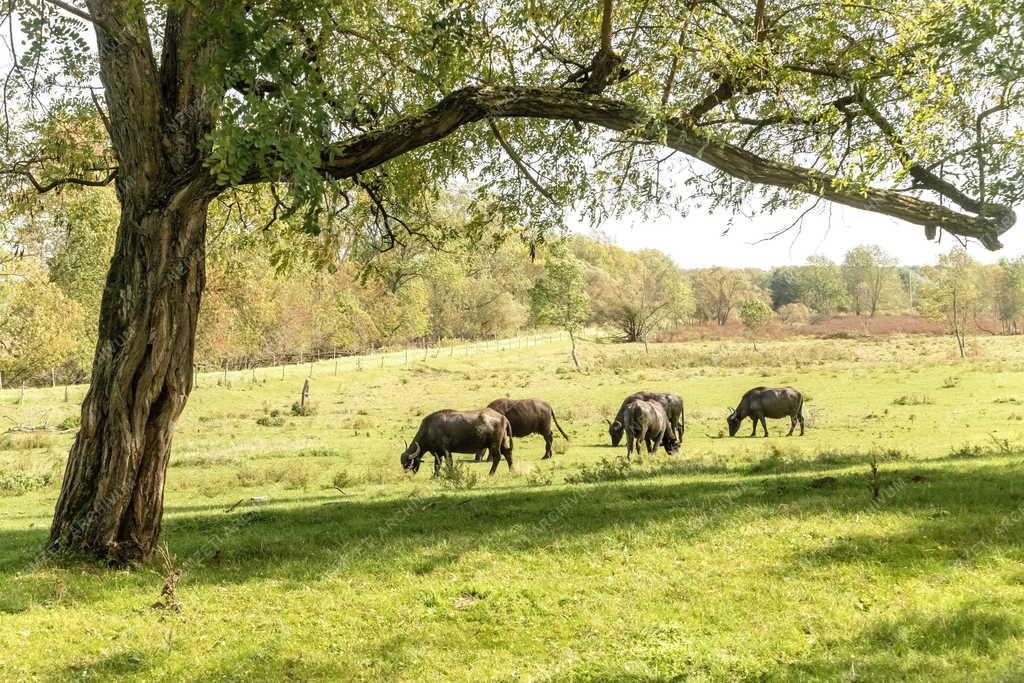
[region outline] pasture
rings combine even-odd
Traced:
[[[1017,338],[978,338],[967,361],[958,361],[953,340],[931,335],[764,341],[698,341],[640,346],[582,343],[583,373],[573,372],[564,340],[462,356],[413,356],[408,364],[319,364],[230,373],[202,375],[178,426],[167,484],[163,539],[171,557],[150,567],[118,572],[72,562],[45,562],[40,558],[83,387],[44,389],[0,392],[0,428],[44,424],[68,427],[0,435],[0,678],[7,680],[447,680],[1013,680],[1024,676],[1024,347]],[[515,441],[515,470],[486,478],[487,463],[467,463],[435,481],[428,464],[412,478],[399,467],[399,454],[425,414],[441,407],[476,408],[504,395],[548,399],[572,442],[556,437],[554,459],[542,461],[543,441],[538,435]],[[627,467],[608,443],[605,422],[625,395],[637,389],[676,391],[686,400],[686,433],[681,454],[650,456]],[[787,421],[769,421],[770,438],[723,437],[726,415],[746,389],[758,385],[794,385],[806,394],[807,435],[786,439]],[[293,415],[291,408],[311,370],[312,415]],[[877,500],[869,484],[872,458],[878,464]]]

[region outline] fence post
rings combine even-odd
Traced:
[[[69,390],[68,385],[64,385],[64,401],[65,403],[69,402]]]
[[[0,391],[2,391],[3,387],[3,380],[2,371],[0,371]]]
[[[51,367],[51,388],[55,388],[56,387],[55,378],[55,369]]]

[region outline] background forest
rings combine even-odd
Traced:
[[[686,328],[700,326],[701,336],[740,329],[754,336],[767,325],[783,331],[845,315],[866,318],[894,314],[934,319],[959,340],[969,332],[1018,334],[1024,317],[1024,257],[983,266],[956,248],[932,266],[903,265],[874,245],[854,248],[841,263],[814,256],[806,264],[765,270],[714,268],[684,271],[658,250],[631,251],[577,234],[555,243],[525,244],[509,226],[469,225],[457,197],[444,197],[412,231],[417,237],[383,252],[320,236],[301,239],[277,226],[273,232],[249,221],[237,203],[214,208],[209,229],[207,284],[198,330],[196,361],[200,367],[247,367],[328,354],[348,354],[414,343],[496,338],[543,326],[602,327],[620,341],[644,341],[686,334]],[[7,385],[87,381],[106,269],[113,249],[117,218],[117,202],[110,188],[69,188],[61,193],[10,206],[4,218],[6,247],[0,254],[0,370]],[[569,318],[552,313],[550,283],[560,279],[570,291],[578,290]]]

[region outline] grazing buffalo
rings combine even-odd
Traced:
[[[624,412],[628,404],[636,400],[654,400],[663,406],[669,419],[670,434],[676,442],[681,442],[685,430],[684,417],[684,407],[682,398],[676,394],[641,391],[630,395],[623,401],[614,420],[608,421],[608,430],[613,446],[618,446],[624,432]]]
[[[743,419],[750,417],[753,422],[753,430],[750,436],[755,437],[759,421],[764,431],[764,437],[768,436],[765,418],[779,419],[787,417],[791,418],[791,426],[786,436],[791,436],[798,421],[800,425],[800,435],[804,435],[804,418],[802,414],[804,399],[800,392],[790,387],[778,388],[757,387],[745,393],[736,409],[731,412],[727,419],[730,436],[735,436]]]
[[[512,435],[517,438],[523,437],[533,434],[541,434],[545,440],[545,453],[542,459],[552,458],[552,445],[553,439],[552,422],[566,440],[570,439],[557,421],[553,410],[549,403],[539,399],[528,399],[520,400],[500,398],[491,402],[487,407],[505,416],[511,425]],[[483,449],[476,453],[476,461],[482,460]]]
[[[673,436],[669,418],[664,406],[659,401],[638,399],[628,403],[623,412],[624,430],[627,441],[627,460],[631,457],[635,445],[638,455],[642,445],[648,454],[655,453],[660,445],[664,445],[666,452],[671,454],[676,448],[678,443]]]
[[[512,465],[512,432],[508,419],[496,411],[486,408],[474,411],[441,410],[430,414],[423,419],[413,441],[401,455],[401,463],[404,469],[417,472],[424,453],[431,453],[435,458],[434,476],[438,475],[442,458],[452,465],[452,453],[475,453],[481,449],[489,451],[491,463],[490,474],[494,474],[503,455],[511,471]]]

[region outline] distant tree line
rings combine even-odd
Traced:
[[[717,267],[684,271],[658,250],[629,251],[579,234],[553,244],[527,245],[497,229],[482,227],[473,240],[448,240],[439,250],[433,240],[444,240],[445,224],[459,220],[457,202],[433,214],[422,238],[372,255],[359,254],[359,244],[329,245],[320,259],[309,245],[281,251],[259,230],[227,211],[211,215],[206,289],[197,335],[196,363],[208,367],[255,365],[304,355],[360,352],[423,341],[501,337],[544,325],[568,330],[573,340],[586,325],[602,325],[623,342],[646,342],[653,334],[690,325],[721,325],[740,320],[754,334],[773,319],[791,326],[842,313],[868,317],[886,313],[914,313],[945,321],[965,354],[967,334],[984,320],[1008,335],[1020,333],[1024,319],[1024,257],[984,267],[957,248],[930,267],[903,266],[875,245],[852,248],[841,264],[815,255],[803,265],[764,270]],[[0,256],[0,369],[7,384],[87,380],[116,223],[116,204],[110,189],[63,192],[30,209],[15,207],[5,214],[7,246]]]

